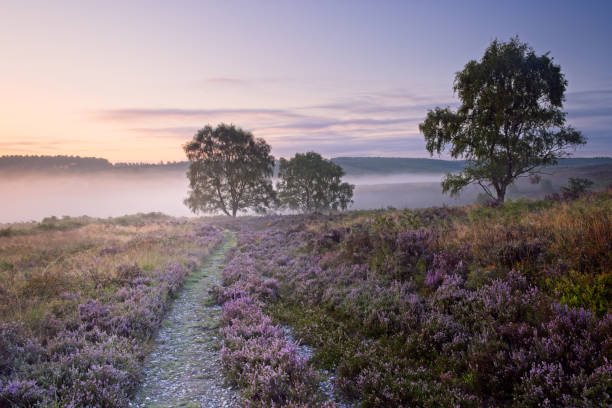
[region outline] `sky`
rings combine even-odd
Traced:
[[[313,150],[327,157],[351,156],[428,157],[418,126],[430,108],[458,104],[452,89],[454,75],[471,59],[480,59],[488,44],[496,38],[504,41],[517,34],[540,54],[549,52],[568,80],[565,108],[569,123],[587,136],[588,144],[575,152],[576,156],[612,156],[612,23],[612,2],[606,1],[369,1],[52,1],[0,1],[0,155],[25,154],[61,154],[104,157],[112,161],[151,162],[185,160],[182,145],[206,124],[232,123],[268,141],[276,157]]]

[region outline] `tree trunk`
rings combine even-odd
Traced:
[[[496,189],[498,203],[503,203],[505,199],[505,196],[507,187],[508,186],[504,185]]]

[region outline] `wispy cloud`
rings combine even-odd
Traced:
[[[344,112],[367,114],[422,113],[436,106],[453,106],[457,105],[457,101],[453,99],[421,95],[404,90],[398,89],[376,92],[372,92],[360,93],[351,97],[347,97],[334,101],[313,106],[310,108]]]
[[[217,77],[213,78],[209,78],[203,81],[206,83],[210,84],[231,85],[248,85],[251,83],[249,80],[237,78],[227,77]]]
[[[0,147],[4,148],[7,147],[19,147],[42,146],[57,146],[64,145],[70,143],[77,143],[81,140],[71,139],[21,139],[17,139],[15,140],[10,140],[0,141]]]
[[[283,109],[263,109],[257,108],[235,109],[196,109],[175,107],[159,108],[133,108],[113,109],[97,112],[96,117],[100,120],[126,127],[127,131],[141,137],[168,138],[182,140],[189,138],[205,124],[224,122],[234,123],[269,141],[277,154],[287,155],[297,151],[316,150],[328,155],[346,154],[413,155],[415,146],[423,150],[422,136],[418,135],[418,124],[425,116],[427,108],[434,105],[435,101],[402,90],[377,93],[364,93],[318,105],[301,106]],[[232,78],[217,78],[221,83]]]
[[[612,89],[599,89],[597,90],[591,90],[572,92],[568,92],[566,96],[568,101],[577,100],[575,101],[584,100],[592,101],[593,99],[610,98],[612,99]]]
[[[567,118],[569,123],[577,129],[582,131],[589,140],[587,145],[584,149],[589,149],[594,145],[601,144],[601,132],[606,133],[610,138],[612,135],[612,89],[601,89],[576,92],[567,93],[565,108],[568,113]]]
[[[362,93],[320,104],[281,109],[244,108],[238,109],[195,109],[175,107],[161,108],[129,108],[105,110],[97,113],[97,119],[126,126],[126,130],[141,137],[168,138],[182,140],[188,139],[205,124],[234,123],[269,141],[273,147],[274,151],[284,155],[297,151],[316,150],[329,155],[349,154],[397,156],[406,155],[426,156],[423,138],[418,129],[418,124],[423,121],[428,110],[436,106],[457,106],[457,100],[418,95],[404,90],[392,90],[378,92]],[[612,89],[568,94],[567,111],[569,121],[586,135],[612,127]],[[233,78],[217,78],[220,83]]]
[[[63,152],[66,145],[75,145],[82,141],[74,139],[16,139],[14,140],[8,140],[0,141],[0,155],[7,154],[35,154],[32,152],[44,152],[48,153],[53,152]]]
[[[155,137],[166,138],[187,139],[192,137],[201,127],[195,126],[180,126],[176,127],[140,127],[127,129],[131,132],[139,134],[142,137]]]
[[[233,115],[240,116],[244,115],[284,117],[291,118],[298,118],[303,116],[294,112],[280,109],[194,109],[172,108],[129,108],[125,109],[114,109],[97,112],[98,119],[109,121],[119,121],[148,119],[193,118],[203,118],[213,116],[226,116]]]
[[[379,119],[364,118],[344,120],[336,120],[329,118],[325,120],[304,121],[287,123],[275,126],[271,126],[271,128],[283,129],[304,130],[324,129],[342,127],[364,127],[366,128],[374,126],[388,126],[398,124],[414,123],[414,122],[422,119],[423,118],[412,117],[408,118],[401,118]]]
[[[568,116],[571,118],[583,118],[604,117],[608,117],[612,118],[612,106],[603,106],[599,107],[583,108],[568,109]]]
[[[228,86],[239,87],[248,87],[260,85],[265,85],[282,83],[294,80],[290,78],[274,77],[243,78],[227,76],[229,77],[213,77],[207,78],[197,83],[196,85],[203,86],[219,86],[224,87]]]
[[[307,140],[301,139],[291,140],[274,139],[274,143],[276,154],[283,156],[288,156],[297,151],[306,152],[304,151],[314,150],[328,157],[349,156],[380,156],[395,157],[399,156],[428,157],[425,147],[424,141],[420,138],[417,139],[405,137],[400,134],[391,137],[361,138],[335,133],[326,133],[324,134],[316,134]]]

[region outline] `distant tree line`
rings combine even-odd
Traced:
[[[149,163],[118,163],[112,164],[108,160],[103,158],[62,155],[51,156],[43,155],[6,155],[0,157],[0,172],[21,173],[35,173],[39,172],[50,173],[74,173],[125,170],[141,170],[150,169],[173,170],[186,170],[188,166],[188,162],[184,161],[178,162],[170,162],[153,164]]]
[[[95,171],[112,169],[113,165],[108,160],[101,158],[58,155],[59,156],[15,155],[9,156],[0,156],[0,170],[25,171],[43,171],[56,170],[60,171],[83,170]]]

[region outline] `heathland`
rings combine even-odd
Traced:
[[[223,274],[225,287],[219,289],[218,300],[224,304],[222,357],[230,379],[242,387],[252,406],[361,406],[366,407],[419,406],[501,406],[531,407],[548,406],[610,406],[612,402],[612,316],[610,309],[612,294],[612,193],[610,189],[576,198],[507,202],[496,207],[482,206],[353,212],[344,215],[261,218],[236,222],[239,243]],[[287,343],[296,337],[309,346],[305,353]],[[291,337],[278,327],[291,327]]]
[[[512,200],[496,206],[476,205],[419,209],[355,211],[339,214],[196,219],[180,219],[154,214],[105,219],[81,218],[49,218],[39,223],[13,224],[0,230],[0,406],[126,406],[141,383],[143,368],[168,308],[187,280],[202,275],[194,271],[226,237],[237,236],[237,245],[228,252],[219,285],[209,284],[213,299],[223,306],[218,322],[184,322],[186,328],[219,334],[219,369],[224,370],[226,386],[239,389],[243,407],[361,406],[366,407],[415,406],[609,406],[612,402],[612,313],[612,190],[606,189],[581,195],[552,196],[543,200]]]
[[[149,214],[101,220],[86,218],[48,219],[40,223],[17,224],[0,230],[0,407],[60,406],[75,407],[125,407],[141,378],[142,363],[151,346],[151,339],[160,326],[163,316],[179,289],[205,256],[222,241],[223,235],[218,228],[195,221],[180,220],[156,214]]]

